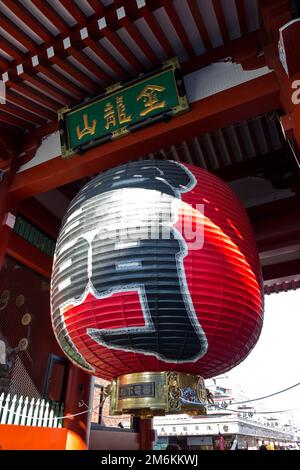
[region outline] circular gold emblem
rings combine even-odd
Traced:
[[[26,326],[30,324],[31,323],[32,317],[30,313],[25,313],[22,317],[21,322],[23,326]]]
[[[25,301],[25,296],[21,294],[16,297],[16,301],[15,302],[17,307],[20,307],[24,305]]]
[[[27,338],[23,338],[19,341],[18,346],[20,350],[20,351],[24,351],[27,350],[28,346],[28,342]]]

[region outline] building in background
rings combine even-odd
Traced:
[[[170,443],[178,443],[183,449],[200,450],[257,450],[261,444],[266,443],[270,450],[288,449],[293,448],[298,449],[298,442],[300,445],[300,429],[294,428],[291,424],[287,424],[284,415],[279,417],[267,414],[263,414],[257,409],[248,405],[235,405],[234,402],[246,401],[247,397],[240,391],[238,386],[231,383],[226,376],[208,380],[207,384],[214,396],[215,405],[209,405],[206,416],[193,417],[185,415],[158,417],[154,419],[157,438],[155,445],[157,449],[163,449]]]

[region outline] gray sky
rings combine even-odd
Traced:
[[[261,335],[255,347],[246,359],[239,365],[226,374],[234,383],[238,384],[246,395],[250,398],[254,398],[272,393],[300,382],[300,288],[299,290],[265,296],[265,313],[264,324]],[[298,407],[299,409],[290,413],[281,414],[282,419],[286,418],[286,422],[293,417],[294,424],[300,426],[300,385],[289,391],[264,401],[256,402],[253,405],[262,410],[284,410]]]

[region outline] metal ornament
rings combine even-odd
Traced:
[[[24,351],[28,349],[28,344],[29,346],[28,340],[27,338],[23,338],[19,341],[18,346],[18,347],[20,351]]]
[[[31,314],[27,313],[25,313],[22,317],[21,322],[23,326],[27,326],[31,323],[32,319],[32,318]]]
[[[169,372],[148,372],[123,375],[114,380],[111,385],[110,396],[110,415],[133,414],[137,416],[148,417],[167,414],[187,413],[195,415],[206,414],[206,404],[207,400],[206,391],[203,378],[196,375],[190,374],[179,373],[173,371]]]

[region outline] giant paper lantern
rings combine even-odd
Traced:
[[[260,334],[263,318],[262,282],[258,255],[253,234],[246,212],[229,186],[206,170],[171,161],[146,161],[131,162],[100,174],[84,186],[73,200],[64,218],[58,239],[54,259],[51,295],[53,328],[59,343],[70,360],[88,372],[109,380],[123,374],[152,371],[173,371],[200,375],[206,378],[225,372],[242,361],[253,348]]]

